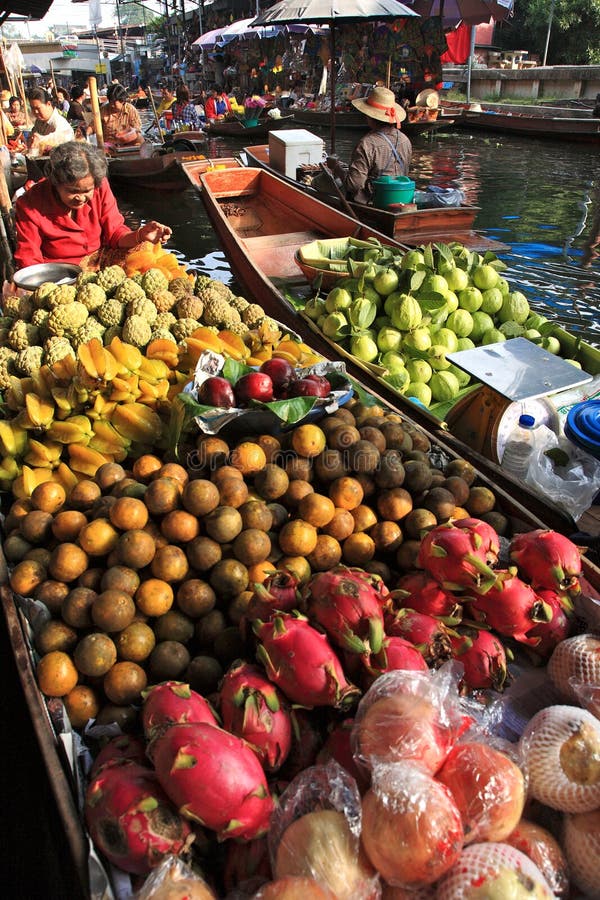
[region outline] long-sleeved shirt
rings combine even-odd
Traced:
[[[141,122],[139,114],[130,102],[125,102],[119,111],[109,112],[107,107],[106,112],[101,112],[103,135],[105,141],[112,142],[116,142],[116,135],[124,131],[131,129],[141,132]]]
[[[206,102],[205,107],[205,115],[208,120],[214,119],[221,115],[226,115],[231,112],[231,104],[228,97],[224,94],[216,97],[209,97]]]
[[[40,181],[16,201],[16,213],[17,248],[15,254],[15,261],[19,268],[47,261],[78,263],[85,256],[103,247],[115,248],[122,236],[130,233],[118,208],[106,177],[85,206],[71,211],[60,201],[48,180]]]
[[[412,160],[412,145],[407,136],[394,126],[384,126],[380,129],[370,131],[361,138],[353,150],[344,183],[345,190],[350,199],[362,203],[368,203],[372,197],[371,179],[384,175],[396,176],[407,174]],[[391,142],[400,159],[398,163],[388,139]]]
[[[47,122],[37,118],[31,130],[31,136],[37,135],[38,137],[36,144],[43,151],[68,141],[74,140],[74,133],[73,129],[66,119],[61,114],[55,108]]]

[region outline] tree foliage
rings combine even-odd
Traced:
[[[547,65],[587,65],[600,63],[600,0],[555,0],[547,57]],[[502,49],[525,49],[543,59],[548,31],[549,18],[552,5],[551,0],[516,0],[514,17],[496,29],[496,41]]]

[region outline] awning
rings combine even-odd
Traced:
[[[10,15],[22,16],[29,19],[36,20],[40,20],[46,15],[52,4],[53,0],[5,0],[0,9],[0,23],[4,22]]]

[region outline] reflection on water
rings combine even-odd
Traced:
[[[430,184],[463,190],[468,203],[481,207],[475,224],[482,232],[511,246],[502,257],[508,265],[506,276],[513,287],[522,290],[535,308],[600,346],[600,321],[597,315],[600,304],[600,170],[597,148],[576,143],[545,141],[456,131],[414,140],[412,175],[421,191]],[[181,193],[118,190],[119,204],[129,224],[136,228],[141,219],[155,218],[170,224],[174,233],[171,245],[178,256],[194,267],[227,282],[233,278],[198,194],[191,188]],[[209,138],[205,152],[207,156],[227,156],[240,151],[241,143],[221,138]],[[346,160],[359,134],[341,130],[336,138],[336,152]]]

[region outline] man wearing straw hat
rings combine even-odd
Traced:
[[[333,157],[328,158],[328,165],[334,176],[340,178],[348,199],[361,203],[371,203],[373,191],[370,180],[385,175],[394,176],[407,175],[412,158],[412,145],[407,136],[401,132],[400,125],[406,117],[406,111],[396,102],[394,92],[382,86],[376,86],[367,97],[352,100],[352,105],[367,117],[369,132],[360,139],[353,151],[348,169],[344,167]]]

